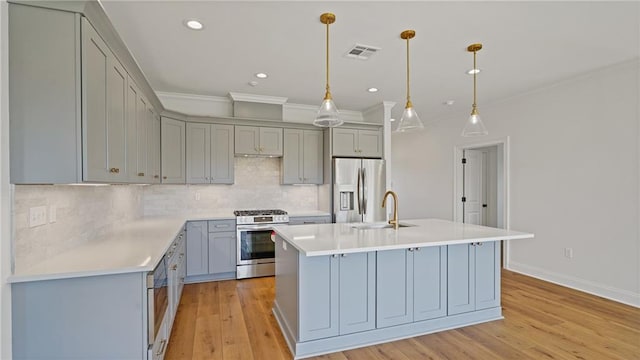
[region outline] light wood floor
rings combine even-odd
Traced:
[[[374,346],[321,356],[315,359],[379,360],[384,359],[404,360],[412,359],[640,359],[640,309],[635,308],[507,271],[503,271],[502,286],[502,301],[504,320],[496,321]],[[174,326],[166,356],[166,360],[201,359],[266,359],[291,359],[291,355],[271,311],[274,294],[274,278],[260,278],[186,285]]]

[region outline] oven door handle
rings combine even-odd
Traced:
[[[269,225],[238,225],[237,227],[237,231],[244,231],[248,230],[253,231],[259,230],[257,231],[264,230],[272,230],[274,226],[279,226],[286,225],[288,224],[271,224]]]

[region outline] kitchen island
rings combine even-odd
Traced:
[[[500,303],[500,240],[531,239],[533,234],[433,219],[406,220],[401,229],[385,228],[383,224],[328,224],[276,227],[276,293],[273,312],[295,359],[381,343],[503,318]]]

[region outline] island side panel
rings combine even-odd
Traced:
[[[324,256],[308,257],[300,254],[299,263],[300,277],[299,281],[300,291],[299,295],[300,317],[300,335],[299,339],[301,342],[339,335],[339,291],[338,287],[339,281],[339,258],[335,256]]]
[[[12,284],[12,309],[13,353],[14,359],[146,359],[146,286],[143,273],[122,274],[17,283]]]
[[[276,263],[275,268],[276,275],[275,282],[275,296],[274,305],[276,314],[283,332],[293,353],[295,344],[299,341],[298,308],[299,290],[298,286],[299,282],[299,266],[298,262],[300,254],[297,249],[289,244],[280,236],[276,234],[275,245],[275,259]]]

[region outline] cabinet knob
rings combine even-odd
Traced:
[[[408,248],[409,253],[410,252],[413,252],[414,250],[414,248]]]
[[[159,175],[154,175],[154,178],[158,179],[159,177]]]
[[[476,243],[478,246],[482,246],[484,244],[482,242],[478,242]]]
[[[337,254],[333,254],[332,256],[333,258],[337,258],[339,256]]]
[[[341,254],[341,257],[347,257],[347,254]]]
[[[163,179],[167,179],[167,176],[163,176]]]
[[[109,171],[111,173],[119,173],[119,168],[110,168]]]
[[[136,175],[140,176],[144,176],[145,175],[144,172],[141,172]]]

